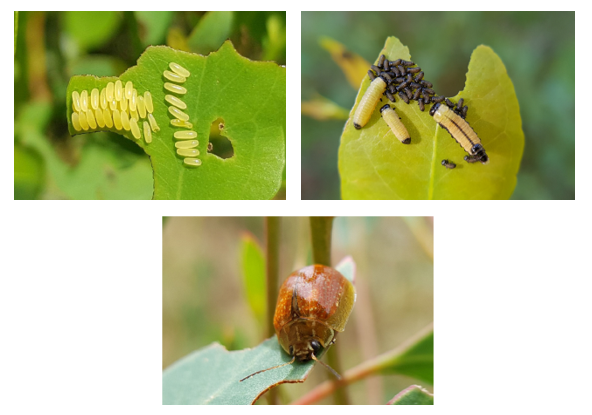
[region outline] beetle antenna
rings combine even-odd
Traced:
[[[262,370],[256,372],[240,380],[239,382],[241,382],[257,374],[270,370],[278,368],[294,363],[294,362],[296,358],[295,355],[292,360],[286,363],[272,367]]]
[[[320,363],[324,366],[334,374],[338,380],[341,380],[342,378],[335,370],[325,363],[317,359],[315,355],[313,353],[312,355],[312,359],[319,363]]]

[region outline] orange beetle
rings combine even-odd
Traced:
[[[285,280],[280,289],[274,317],[274,326],[279,343],[286,352],[293,358],[290,362],[253,373],[240,381],[262,372],[291,364],[297,359],[303,363],[312,359],[319,362],[329,369],[339,378],[341,377],[330,367],[317,359],[315,355],[325,348],[334,343],[337,332],[343,331],[354,305],[356,296],[354,285],[335,269],[322,265],[311,265],[294,272]]]

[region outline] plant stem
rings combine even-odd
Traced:
[[[346,371],[341,381],[326,381],[316,387],[308,393],[292,403],[296,405],[308,404],[312,404],[319,401],[335,392],[340,388],[365,378],[371,375],[377,374],[386,367],[388,367],[393,360],[404,353],[418,341],[433,331],[433,322],[398,347],[374,358],[361,363],[357,366]]]
[[[310,220],[312,245],[313,249],[313,263],[322,265],[331,266],[331,238],[333,217],[311,217]]]
[[[279,247],[280,221],[280,217],[265,217],[265,224],[266,254],[266,283],[267,287],[266,338],[270,337],[274,335],[273,317],[278,294],[279,264]],[[277,392],[274,387],[267,395],[269,404],[278,404],[278,397]]]

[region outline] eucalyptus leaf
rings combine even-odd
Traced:
[[[152,133],[153,141],[148,145],[143,138],[136,140],[130,132],[104,127],[93,131],[107,130],[120,134],[133,141],[150,156],[154,174],[154,199],[271,199],[280,188],[285,158],[285,68],[270,62],[255,62],[240,56],[235,50],[231,42],[227,40],[218,51],[205,56],[179,51],[163,46],[149,47],[139,58],[138,65],[130,68],[119,77],[76,76],[71,78],[67,91],[67,109],[69,130],[72,135],[83,133],[74,129],[70,117],[72,110],[72,91],[79,91],[105,88],[109,82],[114,82],[118,79],[125,83],[131,80],[139,95],[149,90],[154,103],[154,116],[161,130]],[[195,168],[184,166],[183,157],[177,156],[173,134],[181,128],[171,126],[170,120],[176,118],[167,111],[170,105],[164,97],[172,93],[164,89],[164,71],[169,69],[170,62],[176,62],[189,70],[191,74],[183,85],[189,92],[180,96],[187,105],[186,111],[197,134],[199,157],[203,164]],[[229,158],[221,158],[208,152],[208,140],[211,124],[219,118],[223,120],[221,134],[232,143],[234,154]]]
[[[343,199],[509,199],[516,185],[516,177],[524,149],[524,137],[518,102],[513,85],[500,58],[488,46],[478,46],[471,57],[464,90],[450,99],[454,104],[462,97],[469,108],[466,119],[479,136],[491,161],[487,164],[475,163],[469,164],[463,160],[466,153],[447,131],[441,128],[429,114],[430,104],[423,113],[415,100],[406,105],[397,95],[396,103],[392,104],[411,136],[411,144],[403,145],[396,139],[388,126],[381,118],[379,108],[390,102],[384,96],[375,109],[368,123],[360,131],[354,128],[352,120],[356,108],[371,82],[367,75],[363,80],[354,106],[344,129],[339,150],[339,167]],[[384,49],[378,54],[385,54],[388,60],[404,59],[411,60],[410,50],[394,37],[388,37]],[[456,163],[457,167],[451,171],[440,164],[444,158]],[[425,80],[430,80],[429,68],[421,68],[425,73]],[[437,94],[438,85],[433,87]]]

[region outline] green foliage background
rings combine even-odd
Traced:
[[[351,51],[360,55],[370,62],[374,61],[388,36],[396,36],[411,50],[413,60],[421,66],[429,69],[430,79],[439,95],[453,96],[463,89],[471,52],[480,44],[490,46],[503,60],[517,93],[526,141],[523,158],[513,199],[575,199],[575,13],[569,12],[302,12],[302,101],[310,100],[317,93],[348,110],[352,108],[357,91],[350,87],[345,76],[326,51],[319,46],[320,36],[328,36],[342,43]],[[340,182],[337,169],[337,151],[345,120],[318,121],[302,115],[302,199],[340,199]]]
[[[163,226],[163,369],[192,352],[217,341],[229,350],[240,350],[258,345],[266,336],[257,311],[250,307],[249,295],[242,273],[245,268],[241,258],[254,239],[261,244],[264,239],[264,219],[255,217],[240,218],[234,217],[170,217]],[[366,359],[395,348],[433,321],[433,223],[431,218],[338,218],[334,220],[332,257],[335,264],[350,254],[357,265],[356,286],[358,297],[347,327],[329,353],[337,350],[344,369],[351,368]],[[293,271],[311,263],[310,231],[308,218],[282,217],[279,256],[280,284]],[[361,404],[365,403],[384,404],[396,394],[419,380],[399,375],[386,375],[367,379],[351,386],[352,401]],[[281,388],[281,402],[290,402],[332,375],[317,364],[306,382]],[[432,391],[431,385],[421,384]],[[331,403],[331,398],[321,402]]]
[[[75,75],[119,76],[124,70],[133,65],[148,45],[168,45],[176,49],[205,54],[218,49],[226,38],[230,38],[241,55],[254,60],[270,60],[285,66],[285,12],[222,12],[213,15],[209,12],[19,12],[15,19],[16,38],[14,100],[15,129],[14,152],[14,199],[151,199],[153,190],[153,177],[148,156],[135,144],[116,134],[105,132],[86,134],[73,137],[68,133],[66,118],[66,89],[69,79]],[[286,191],[283,187],[276,197],[282,198]]]

